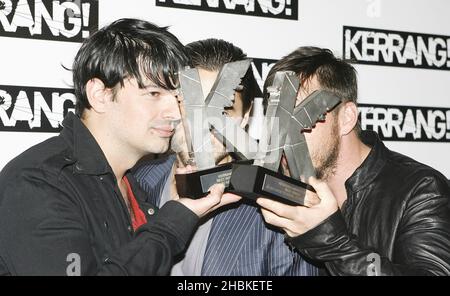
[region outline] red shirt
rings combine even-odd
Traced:
[[[145,215],[142,210],[141,210],[133,193],[129,182],[126,176],[124,176],[123,179],[127,187],[127,195],[131,210],[131,217],[132,225],[135,232],[142,225],[147,223],[147,220]]]

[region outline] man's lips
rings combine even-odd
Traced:
[[[167,137],[171,137],[174,133],[175,129],[171,126],[156,126],[151,128],[156,131],[160,136]]]

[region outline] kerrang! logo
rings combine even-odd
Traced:
[[[156,0],[156,6],[159,6],[185,9],[206,11],[224,13],[245,15],[276,18],[283,19],[298,20],[298,0],[215,0]]]
[[[72,89],[42,88],[15,86],[8,86],[0,85],[0,131],[29,132],[59,132],[61,129],[61,123],[68,112],[74,112],[75,97]]]
[[[345,59],[353,59],[356,63],[365,64],[403,67],[446,70],[450,70],[450,36],[435,35],[395,31],[391,31],[374,29],[343,26],[343,50]]]
[[[70,1],[58,0],[0,0],[0,36],[23,38],[62,41],[81,42],[98,28],[98,0],[74,0]]]
[[[433,142],[450,142],[450,109],[446,108],[425,107],[397,106],[367,104],[359,104],[358,108],[360,112],[361,128],[364,130],[373,130],[377,132],[382,140],[389,141],[410,141]]]

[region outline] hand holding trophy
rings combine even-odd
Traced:
[[[273,84],[268,88],[269,98],[258,154],[253,165],[233,165],[232,177],[230,183],[230,191],[248,198],[256,199],[262,195],[284,203],[296,205],[305,205],[306,190],[315,191],[312,187],[300,180],[306,180],[316,174],[310,157],[308,148],[302,130],[312,129],[317,121],[322,119],[327,112],[339,104],[341,100],[331,92],[323,90],[319,90],[311,94],[299,105],[295,107],[299,84],[299,78],[292,72],[277,72]],[[279,173],[281,158],[284,151],[289,171],[289,177]]]

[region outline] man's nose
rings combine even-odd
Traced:
[[[166,99],[165,106],[162,114],[164,119],[176,120],[180,120],[181,116],[177,98],[176,95],[170,94],[169,94]]]

